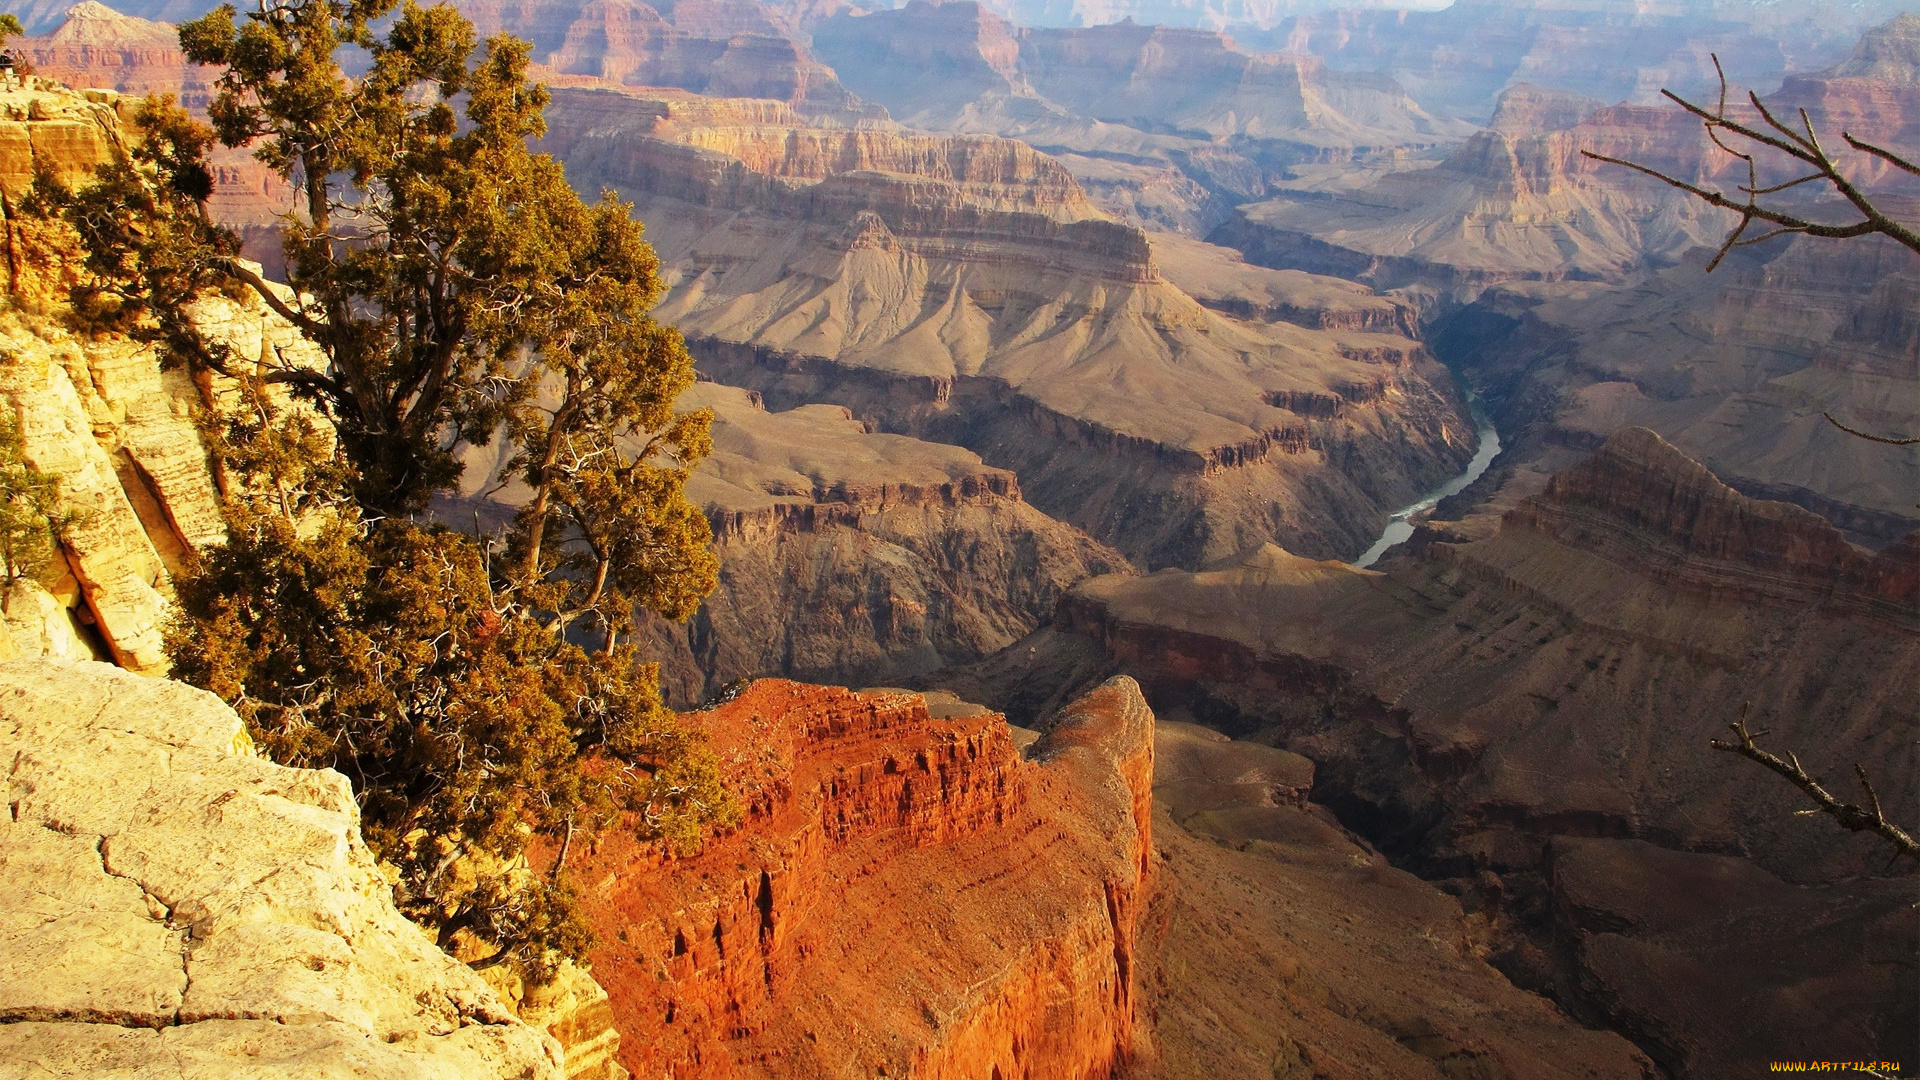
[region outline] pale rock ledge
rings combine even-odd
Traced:
[[[479,976],[441,951],[392,905],[391,891],[363,840],[347,780],[337,772],[286,768],[256,756],[239,718],[213,695],[175,682],[140,677],[103,663],[23,659],[0,663],[0,762],[5,762],[6,813],[0,816],[0,1080],[89,1075],[141,1078],[319,1078],[346,1077],[561,1080],[560,1043],[519,1020]]]

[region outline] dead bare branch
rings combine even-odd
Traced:
[[[1738,741],[1711,740],[1712,749],[1740,755],[1756,762],[1785,778],[1804,793],[1816,805],[1800,814],[1828,814],[1850,831],[1870,831],[1882,837],[1896,849],[1896,854],[1920,860],[1920,843],[1898,825],[1888,820],[1864,766],[1856,764],[1855,771],[1865,792],[1867,804],[1863,806],[1839,801],[1804,770],[1795,754],[1790,752],[1784,759],[1759,747],[1755,740],[1767,732],[1751,733],[1746,724],[1747,709],[1743,708],[1741,718],[1728,726]]]
[[[1826,420],[1834,426],[1851,435],[1870,441],[1887,445],[1897,446],[1920,445],[1920,437],[1911,437],[1901,438],[1880,436],[1858,430],[1839,421],[1829,413],[1822,413]]]

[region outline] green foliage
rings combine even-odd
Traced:
[[[544,89],[526,83],[527,45],[501,36],[476,49],[473,27],[451,7],[405,4],[382,36],[369,27],[393,11],[393,0],[290,0],[237,16],[226,6],[180,30],[188,57],[225,68],[203,127],[165,98],[144,103],[137,146],[77,192],[41,183],[34,198],[75,225],[86,249],[88,280],[71,294],[75,319],[158,342],[170,362],[220,375],[221,397],[202,420],[229,518],[230,540],[182,583],[168,641],[176,675],[228,699],[277,761],[339,769],[353,780],[370,844],[398,869],[402,907],[481,962],[513,961],[536,978],[586,941],[562,879],[535,879],[521,858],[532,836],[601,827],[623,812],[647,835],[680,847],[738,815],[701,740],[660,704],[656,669],[621,640],[639,607],[684,619],[718,577],[706,520],[684,497],[687,469],[710,451],[708,415],[676,415],[671,403],[694,379],[683,341],[648,314],[662,293],[657,262],[628,206],[606,195],[589,206],[567,186],[559,164],[527,146],[543,129]],[[237,238],[209,220],[207,152],[214,142],[252,146],[300,195],[281,223],[292,291],[269,284],[238,258]],[[533,494],[503,538],[483,541],[418,519],[432,500],[457,486],[462,446],[508,438],[504,458]],[[258,297],[320,349],[323,365],[237,355],[199,332],[193,301],[215,292]],[[348,79],[334,58],[347,45],[366,50],[370,69]]]
[[[26,459],[19,421],[9,410],[0,410],[0,572],[4,573],[4,586],[9,589],[17,581],[36,576],[52,560],[58,531],[72,522],[59,511],[59,486],[57,478],[45,474]]]
[[[24,28],[17,16],[11,13],[0,13],[0,46],[5,46],[6,38],[24,36]]]

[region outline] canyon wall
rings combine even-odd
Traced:
[[[1640,163],[1701,186],[1727,190],[1747,181],[1746,163],[1712,144],[1698,120],[1667,102],[1588,108],[1569,102],[1562,90],[1554,107],[1544,107],[1549,90],[1518,84],[1501,94],[1489,129],[1475,134],[1435,167],[1392,173],[1358,190],[1306,186],[1242,208],[1211,237],[1244,250],[1252,261],[1354,278],[1382,288],[1423,287],[1455,302],[1470,302],[1484,287],[1510,281],[1635,280],[1651,266],[1673,265],[1695,246],[1715,248],[1738,219],[1645,176],[1582,156],[1582,150]],[[1823,72],[1794,76],[1772,93],[1767,83],[1747,83],[1777,116],[1794,116],[1804,107],[1816,130],[1899,146],[1912,145],[1913,117],[1919,113],[1920,15],[1904,15],[1863,34],[1848,59]],[[1869,190],[1901,192],[1904,178],[1885,164],[1860,156],[1855,179]],[[1783,183],[1800,175],[1783,156],[1766,153],[1758,157],[1760,184]],[[1764,127],[1759,114],[1735,97],[1730,110],[1737,120]]]
[[[1151,879],[1152,716],[1130,679],[1102,685],[1065,712],[1048,734],[1021,753],[1001,717],[951,700],[895,691],[854,692],[763,679],[697,718],[749,812],[738,829],[710,840],[697,854],[667,860],[611,831],[572,863],[600,942],[593,959],[624,1035],[622,1061],[638,1075],[734,1076],[1094,1078],[1110,1076],[1133,1055],[1139,922]]]
[[[1798,815],[1800,794],[1755,766],[1706,746],[1743,712],[1777,752],[1794,751],[1836,790],[1850,789],[1852,763],[1866,762],[1886,806],[1911,804],[1917,779],[1900,741],[1916,722],[1909,693],[1920,659],[1913,536],[1880,554],[1851,546],[1830,523],[1797,507],[1743,497],[1648,431],[1616,433],[1594,457],[1494,519],[1428,527],[1419,558],[1395,561],[1384,574],[1300,558],[1274,548],[1198,572],[1090,580],[1070,593],[1054,626],[948,685],[991,701],[1020,682],[1022,655],[1046,662],[1069,648],[1049,636],[1091,640],[1101,658],[1078,660],[1081,671],[1135,673],[1161,711],[1182,709],[1226,731],[1293,750],[1316,762],[1313,795],[1404,863],[1441,882],[1487,922],[1490,958],[1520,985],[1550,993],[1578,1014],[1616,1025],[1676,1076],[1739,1076],[1767,1060],[1798,1053],[1900,1059],[1911,1055],[1912,968],[1903,960],[1920,934],[1908,904],[1911,876],[1887,877],[1886,852],[1876,840]],[[1812,923],[1789,912],[1824,910]]]
[[[161,372],[155,351],[119,336],[80,336],[67,331],[53,314],[80,263],[73,237],[64,225],[27,217],[16,209],[37,167],[70,184],[85,180],[118,142],[123,100],[108,91],[74,92],[42,80],[8,97],[25,103],[22,118],[0,121],[0,193],[6,215],[8,308],[0,316],[0,399],[17,417],[25,460],[60,481],[62,512],[72,517],[52,562],[36,579],[16,582],[5,599],[6,647],[14,654],[110,659],[137,672],[164,673],[161,626],[173,575],[187,565],[197,547],[224,539],[225,531],[203,445],[190,417],[203,393],[183,371]],[[298,349],[297,334],[258,304],[248,307],[221,298],[205,305],[201,314],[207,332],[249,356],[272,344]]]
[[[1359,316],[1364,300],[1305,280],[1255,276],[1237,293],[1267,297],[1239,319],[1204,306],[1160,273],[1146,234],[1090,215],[1050,162],[1002,140],[821,133],[743,104],[710,129],[716,105],[628,93],[557,91],[548,145],[564,155],[575,185],[610,184],[636,200],[673,285],[658,314],[681,328],[710,377],[760,392],[772,408],[831,401],[885,430],[963,446],[1018,474],[1032,504],[1150,565],[1185,564],[1277,536],[1305,549],[1328,553],[1362,550],[1388,509],[1452,472],[1471,451],[1472,432],[1442,370],[1401,329],[1391,303]],[[1218,279],[1254,270],[1219,257],[1204,291],[1236,293]],[[765,154],[765,146],[837,145],[833,154]]]
[[[935,5],[912,3],[897,11],[845,12],[808,22],[814,49],[863,96],[917,127],[1013,136],[1059,157],[1107,213],[1132,224],[1202,236],[1243,200],[1261,197],[1298,167],[1400,156],[1455,142],[1471,133],[1471,125],[1429,117],[1387,77],[1331,70],[1314,56],[1252,54],[1217,32],[1128,23],[1067,29],[1023,29],[970,2]]]
[[[0,757],[7,759],[7,816],[0,831],[0,1074],[42,1076],[266,1077],[291,1075],[546,1080],[564,1078],[559,1043],[517,1019],[474,972],[445,954],[392,906],[389,884],[360,837],[357,808],[345,777],[333,772],[284,768],[258,758],[238,716],[211,694],[162,679],[146,679],[102,663],[12,659],[0,666]]]
[[[703,382],[678,400],[679,409],[713,409],[715,454],[695,471],[687,496],[706,510],[721,561],[720,586],[684,626],[649,617],[640,630],[646,653],[663,662],[663,681],[675,704],[697,704],[735,680],[764,674],[855,685],[890,685],[950,664],[971,662],[1007,646],[1049,618],[1064,591],[1086,577],[1129,570],[1121,554],[1026,504],[1013,475],[960,448],[870,431],[839,406],[815,405],[771,415],[745,391]]]

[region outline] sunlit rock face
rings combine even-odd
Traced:
[[[759,681],[710,711],[696,714],[748,811],[741,825],[689,857],[666,859],[613,833],[578,860],[582,879],[599,883],[585,902],[599,941],[594,962],[624,1036],[621,1058],[635,1074],[693,1077],[971,1077],[996,1070],[1004,1077],[1109,1077],[1135,1055],[1140,1006],[1139,936],[1156,866],[1152,848],[1153,718],[1133,681],[1120,677],[1087,693],[1022,753],[1001,716],[945,696]]]
[[[346,779],[335,771],[282,768],[256,756],[239,717],[211,693],[99,664],[13,659],[0,666],[0,750],[9,762],[9,816],[0,827],[0,1026],[0,1073],[61,1077],[100,1075],[255,1077],[286,1075],[563,1080],[562,1053],[557,1042],[518,1020],[476,973],[441,951],[393,906],[391,889],[359,833],[359,813]]]

